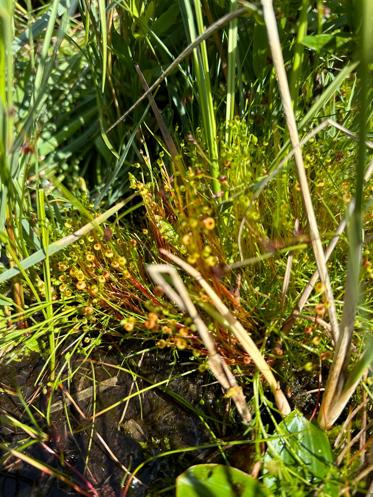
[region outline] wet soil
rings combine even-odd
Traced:
[[[110,353],[58,365],[61,381],[59,390],[51,398],[46,385],[45,361],[34,355],[19,363],[0,366],[0,450],[1,454],[0,497],[63,497],[83,495],[101,497],[142,497],[156,495],[158,490],[172,486],[177,475],[191,465],[207,459],[209,448],[183,452],[182,448],[195,447],[212,442],[215,435],[220,437],[224,435],[224,418],[227,413],[219,385],[205,386],[213,379],[206,373],[192,372],[196,367],[195,363],[178,361],[173,364],[169,353],[154,350],[144,355],[132,355],[132,359]],[[148,461],[133,479],[132,473],[143,461]],[[168,456],[158,456],[173,450],[179,451]],[[173,495],[174,490],[170,490],[166,495]],[[54,477],[57,471],[61,478]]]

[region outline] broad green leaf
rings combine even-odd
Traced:
[[[268,443],[268,449],[264,459],[264,481],[268,487],[276,487],[281,488],[282,480],[285,480],[287,471],[303,482],[326,482],[327,487],[325,495],[338,496],[338,490],[337,485],[329,481],[333,464],[333,457],[329,440],[325,432],[316,425],[309,421],[299,412],[295,410],[290,413],[278,426],[274,435]]]
[[[308,48],[317,52],[321,52],[322,50],[326,48],[329,50],[335,50],[336,47],[339,48],[347,43],[351,42],[352,38],[349,36],[345,36],[342,34],[324,34],[311,35],[305,36],[301,43]]]
[[[253,39],[253,53],[252,58],[253,64],[253,68],[256,76],[259,77],[263,74],[263,70],[269,66],[268,59],[269,51],[265,25],[255,24],[254,28]]]
[[[177,24],[180,14],[180,10],[178,5],[176,2],[175,4],[171,3],[169,7],[158,17],[152,25],[152,30],[159,36],[163,36],[176,22]]]
[[[241,497],[263,497],[272,495],[258,481],[242,471],[228,466],[216,464],[202,464],[191,467],[177,478],[176,485],[176,497],[235,497],[239,495]]]
[[[303,40],[302,39],[302,44],[306,47],[316,51],[317,52],[321,51],[328,44],[335,38],[335,36],[331,34],[320,34],[316,35],[313,35],[305,36]]]

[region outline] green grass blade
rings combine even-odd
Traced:
[[[299,123],[299,129],[304,128],[322,109],[328,102],[342,84],[358,66],[358,62],[352,62],[354,63],[347,64],[340,72],[333,81],[319,97],[314,103],[306,114]]]
[[[10,171],[10,151],[12,146],[13,138],[14,113],[9,111],[13,108],[13,83],[14,79],[13,72],[13,57],[12,53],[13,29],[13,3],[9,0],[2,0],[0,4],[0,232],[4,230],[9,203],[9,191],[12,187]]]
[[[48,23],[41,50],[40,59],[35,78],[34,87],[34,99],[36,100],[37,96],[42,89],[42,82],[45,71],[48,58],[48,53],[50,49],[55,25],[58,13],[58,9],[60,1],[58,0],[54,0],[52,4]]]
[[[108,52],[107,39],[107,30],[106,13],[106,9],[105,0],[98,0],[99,6],[99,11],[101,28],[102,46],[102,64],[103,62],[102,71],[102,85],[101,90],[103,94],[105,89],[105,85],[107,68],[107,56]]]
[[[229,123],[234,119],[235,103],[236,75],[237,50],[238,50],[237,44],[238,36],[237,19],[233,19],[229,24],[228,35],[228,63],[227,86],[226,119],[225,117],[226,131],[225,139],[228,144],[230,140]],[[230,10],[233,11],[237,8],[237,0],[231,0],[231,6]]]
[[[42,249],[45,255],[43,266],[44,286],[46,302],[47,302],[46,313],[46,317],[50,320],[51,324],[48,328],[49,332],[50,359],[51,373],[51,380],[54,381],[56,359],[55,340],[55,336],[53,322],[53,307],[52,290],[51,277],[50,258],[48,250],[49,246],[49,233],[45,208],[45,194],[44,190],[40,189],[37,192],[37,207],[41,237]]]
[[[289,88],[293,104],[294,111],[297,107],[298,93],[302,78],[302,68],[304,52],[304,47],[302,42],[307,33],[307,29],[308,25],[307,20],[307,16],[309,8],[309,0],[302,0],[297,33],[296,41],[294,49],[294,53],[293,62],[291,73],[289,79]]]
[[[221,186],[218,180],[219,176],[218,151],[217,140],[216,121],[213,103],[208,59],[207,55],[206,42],[203,40],[198,48],[193,49],[193,57],[199,95],[199,102],[201,107],[202,121],[202,126],[209,153],[210,167],[210,172],[212,179],[212,188],[214,193],[217,194],[221,191]],[[189,0],[184,0],[184,5],[189,33],[192,44],[197,38],[192,7]],[[199,0],[195,0],[194,5],[196,22],[199,34],[200,36],[204,31],[202,9]]]

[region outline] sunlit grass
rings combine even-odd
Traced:
[[[7,418],[9,426],[24,433],[22,441],[3,444],[4,452],[65,483],[79,493],[97,492],[90,480],[75,474],[62,449],[55,449],[52,434],[56,412],[65,417],[71,439],[78,435],[75,416],[88,425],[88,467],[98,431],[95,421],[138,398],[140,416],[143,394],[160,391],[201,421],[210,437],[198,447],[167,446],[168,441],[143,440],[145,459],[129,468],[112,453],[125,490],[155,461],[218,446],[211,458],[229,463],[236,444],[254,444],[244,469],[259,478],[264,453],[280,417],[297,408],[326,428],[336,427],[329,437],[332,442],[339,430],[352,442],[336,450],[336,461],[343,473],[338,484],[351,486],[351,496],[356,494],[366,451],[368,386],[366,371],[372,361],[369,329],[372,269],[371,250],[361,234],[371,237],[371,109],[370,66],[372,13],[369,3],[362,1],[359,53],[354,51],[354,26],[340,2],[331,2],[330,12],[305,0],[298,7],[283,1],[273,19],[271,2],[263,0],[264,12],[256,3],[231,1],[225,11],[222,5],[183,1],[181,7],[160,2],[72,4],[68,9],[56,0],[41,5],[4,2],[0,10],[1,190],[0,353],[3,365],[28,361],[36,352],[44,361],[38,372],[36,398],[28,399],[7,384],[3,389],[19,400],[27,415],[19,420]],[[209,413],[206,400],[197,406],[167,386],[174,380],[188,382],[188,375],[207,374],[208,364],[227,393],[220,396],[227,412],[227,429]],[[99,408],[101,381],[96,375],[96,362],[107,370],[109,389],[119,371],[132,375],[133,385],[122,399]],[[152,265],[171,261],[188,270],[182,274],[183,296],[169,291],[170,278],[153,284],[146,271]],[[168,378],[141,376],[142,356],[164,354],[174,369]],[[303,481],[285,468],[283,492],[296,491],[301,495],[322,490],[317,482]],[[80,391],[93,400],[92,413],[80,408],[76,382],[86,365],[90,363],[90,385]],[[31,455],[36,444],[54,457],[52,465]],[[243,415],[244,425],[238,423],[232,398]],[[355,414],[346,425],[346,403]],[[107,353],[114,364],[103,364],[102,353]],[[109,455],[111,449],[104,439],[99,441]],[[263,38],[268,28],[271,50]],[[273,37],[279,25],[281,44]],[[185,313],[185,301],[195,309]],[[165,493],[173,491],[169,480]]]

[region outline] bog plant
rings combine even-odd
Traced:
[[[227,402],[234,402],[256,456],[249,475],[224,465],[191,466],[177,481],[177,495],[234,495],[235,484],[243,489],[242,495],[339,495],[343,483],[334,468],[342,462],[334,457],[328,430],[345,419],[347,403],[367,413],[367,371],[372,361],[373,347],[368,332],[372,251],[364,243],[363,232],[371,229],[370,151],[372,34],[373,14],[370,0],[358,1],[357,51],[352,58],[353,31],[340,2],[331,2],[330,12],[321,2],[282,3],[275,14],[271,0],[258,3],[231,1],[227,13],[220,4],[184,1],[179,5],[186,36],[178,26],[179,7],[162,2],[71,2],[64,5],[57,0],[39,7],[4,2],[0,9],[3,74],[1,81],[1,184],[0,235],[3,246],[2,271],[0,275],[2,312],[0,350],[11,360],[19,360],[31,350],[44,354],[50,392],[57,390],[68,355],[60,354],[66,343],[74,343],[73,351],[88,358],[101,343],[123,346],[126,340],[137,340],[196,361],[203,372],[207,365],[223,389]],[[305,389],[312,375],[323,376],[310,406],[304,400],[300,413],[292,390]],[[360,440],[363,447],[367,428],[364,416]],[[361,466],[346,469],[346,481]],[[32,464],[23,449],[15,455]],[[329,114],[334,116],[315,125],[315,120]],[[142,469],[144,462],[131,473],[130,480]],[[352,450],[354,439],[343,450]]]

